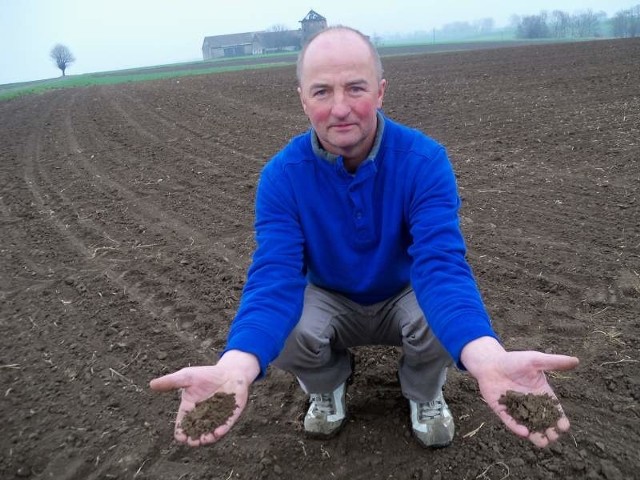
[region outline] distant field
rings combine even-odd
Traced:
[[[298,52],[284,53],[202,61],[162,65],[156,66],[69,76],[37,81],[0,85],[0,101],[24,95],[40,93],[51,89],[81,87],[153,80],[175,77],[218,73],[238,70],[266,68],[289,65],[295,63]],[[513,47],[537,43],[541,41],[498,40],[492,41],[458,42],[427,44],[409,44],[382,46],[378,48],[382,57],[391,56],[459,51]]]
[[[292,62],[275,62],[231,65],[212,65],[205,62],[201,62],[190,64],[178,64],[174,66],[166,66],[135,69],[119,71],[94,73],[39,81],[4,85],[0,85],[0,101],[24,95],[41,93],[48,90],[55,89],[115,84],[155,80],[166,78],[210,74],[247,69],[256,69],[287,65]]]

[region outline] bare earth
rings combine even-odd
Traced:
[[[473,379],[453,370],[445,392],[458,426],[454,445],[442,450],[424,451],[409,437],[408,408],[395,377],[397,349],[373,347],[356,350],[357,372],[347,400],[352,419],[339,437],[328,441],[308,441],[300,430],[307,401],[290,375],[274,370],[253,388],[248,409],[236,428],[217,445],[194,450],[171,440],[178,394],[155,394],[147,388],[149,379],[185,366],[213,362],[222,347],[240,295],[253,246],[252,230],[254,189],[262,164],[294,135],[308,127],[295,93],[293,66],[116,86],[57,91],[0,103],[0,327],[1,478],[76,479],[504,479],[638,479],[640,346],[640,40],[621,40],[388,58],[385,63],[389,88],[384,110],[391,117],[421,129],[447,145],[458,175],[469,256],[497,329],[508,349],[532,349],[576,355],[582,360],[577,371],[549,376],[572,423],[572,431],[551,448],[539,449],[507,432],[480,399]]]

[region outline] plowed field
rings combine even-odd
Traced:
[[[352,419],[338,438],[322,442],[305,439],[300,428],[307,401],[290,375],[274,370],[253,388],[247,412],[233,431],[218,444],[195,450],[172,442],[172,424],[179,397],[152,393],[147,387],[149,379],[185,366],[213,362],[224,342],[242,288],[253,245],[253,199],[260,168],[291,136],[308,128],[295,92],[294,67],[50,92],[0,103],[0,407],[2,415],[0,477],[56,479],[492,479],[632,479],[640,472],[640,353],[640,40],[619,40],[387,58],[384,62],[389,85],[384,111],[393,118],[421,129],[447,146],[458,175],[469,256],[496,327],[507,347],[570,354],[581,358],[578,370],[550,378],[572,423],[572,431],[551,447],[540,450],[507,432],[480,399],[473,379],[453,370],[445,392],[458,426],[452,447],[426,452],[409,437],[408,408],[395,377],[398,350],[373,346],[356,350],[356,375],[347,400]]]

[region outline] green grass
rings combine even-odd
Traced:
[[[445,34],[436,31],[435,42],[432,34],[427,32],[417,35],[413,35],[402,38],[401,36],[395,40],[383,40],[379,46],[382,47],[396,47],[422,45],[437,45],[461,43],[476,43],[499,42],[509,43],[518,40],[515,36],[515,32],[510,30],[505,30],[500,32],[495,32],[488,34],[479,34],[463,35]]]
[[[193,68],[193,63],[168,65],[163,67],[176,67],[169,70],[144,72],[145,69],[132,69],[113,72],[104,72],[70,76],[25,83],[11,84],[0,86],[0,101],[32,94],[39,94],[50,90],[68,88],[72,88],[138,82],[197,75],[213,74],[232,71],[269,68],[288,65],[294,62],[279,62],[247,65],[213,66],[209,63],[202,63],[202,68]],[[187,69],[180,68],[187,65],[191,67]],[[160,68],[156,66],[147,69]]]

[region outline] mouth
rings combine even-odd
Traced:
[[[334,124],[329,127],[337,130],[345,130],[350,128],[354,126],[354,124],[352,123],[342,123],[340,124]]]

